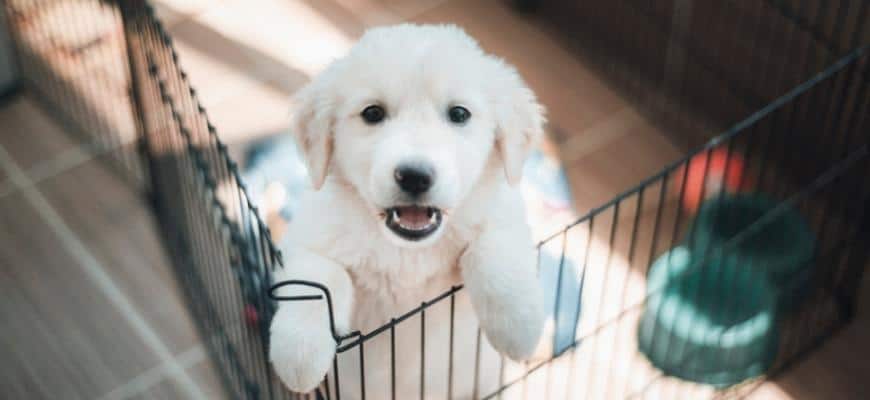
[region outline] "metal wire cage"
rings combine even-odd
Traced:
[[[851,319],[870,244],[870,218],[867,214],[870,168],[870,54],[864,33],[867,1],[849,3],[859,14],[849,32],[838,32],[847,44],[825,56],[801,54],[811,72],[710,141],[536,245],[539,253],[558,254],[555,291],[550,293],[555,317],[566,304],[583,309],[578,319],[552,318],[548,336],[568,332],[571,340],[528,363],[516,364],[495,353],[479,331],[465,338],[453,314],[462,287],[453,287],[373,330],[336,337],[338,353],[333,369],[315,393],[297,394],[284,390],[268,363],[268,324],[277,302],[268,295],[274,284],[313,284],[308,282],[273,282],[272,271],[282,266],[280,257],[235,165],[188,81],[170,38],[145,1],[51,0],[9,0],[4,5],[27,82],[70,125],[95,134],[123,173],[150,195],[180,281],[187,292],[190,307],[231,398],[459,398],[466,392],[470,398],[741,398],[765,378],[781,372],[806,355]],[[418,345],[413,354],[397,354],[392,343],[409,334]],[[458,363],[453,360],[461,339],[470,344],[472,363]],[[396,392],[397,375],[411,375],[414,392]],[[437,312],[448,317],[446,326],[426,325]],[[77,43],[64,42],[70,32],[86,32]],[[444,365],[434,365],[436,352],[447,355]],[[304,301],[325,301],[330,293],[322,287],[323,294]],[[680,86],[688,89],[701,75],[695,75]],[[812,17],[800,17],[804,25],[814,28]],[[93,64],[105,69],[95,80]]]

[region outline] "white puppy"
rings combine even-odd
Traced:
[[[320,282],[331,291],[337,331],[344,334],[354,330],[369,331],[457,284],[465,284],[455,304],[456,325],[479,322],[486,339],[496,350],[514,360],[527,359],[536,348],[544,322],[541,290],[536,278],[535,255],[522,201],[517,188],[524,160],[542,131],[543,109],[516,71],[499,59],[484,53],[475,41],[455,26],[422,26],[408,24],[369,30],[345,57],[336,61],[297,94],[292,130],[302,148],[315,191],[306,193],[281,245],[286,267],[276,273],[276,281],[293,279]],[[271,325],[270,357],[277,375],[294,391],[310,391],[322,381],[337,354],[324,301],[298,301],[281,303]],[[420,331],[406,333],[396,346],[398,375],[420,376],[420,363]],[[384,375],[390,350],[383,340],[366,344],[366,370]],[[428,344],[445,339],[450,317],[430,309],[425,322]],[[417,393],[422,382],[399,377],[396,390]],[[310,287],[283,287],[281,295],[316,294]],[[447,357],[447,348],[428,350],[427,362]],[[453,353],[460,358],[475,352],[458,343]],[[443,370],[437,384],[427,378],[427,388],[444,387]],[[342,384],[357,375],[341,369]],[[455,397],[468,397],[464,389],[453,387]]]

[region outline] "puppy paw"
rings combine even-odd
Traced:
[[[545,318],[542,305],[532,302],[503,309],[500,312],[493,310],[486,317],[481,320],[481,327],[491,345],[498,351],[514,361],[525,361],[535,353],[542,333]]]
[[[316,329],[281,329],[273,324],[270,341],[270,360],[277,375],[288,388],[293,391],[303,393],[309,392],[317,387],[324,378],[329,370],[336,353],[336,343],[330,334]]]

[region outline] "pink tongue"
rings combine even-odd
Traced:
[[[426,227],[429,223],[429,217],[427,208],[417,207],[398,207],[397,212],[398,210],[401,225],[407,228],[418,230]]]

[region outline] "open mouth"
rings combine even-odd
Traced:
[[[385,223],[388,228],[399,236],[407,240],[415,241],[424,239],[436,231],[442,223],[442,211],[434,207],[416,206],[397,206],[383,210],[385,211]]]

